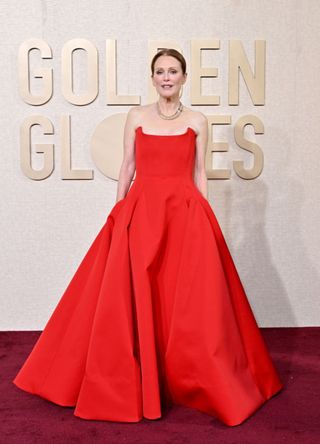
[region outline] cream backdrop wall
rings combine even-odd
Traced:
[[[233,123],[243,114],[255,114],[264,122],[265,134],[256,136],[250,130],[247,137],[261,145],[264,155],[264,170],[256,180],[243,180],[232,171],[231,180],[212,180],[208,182],[209,200],[224,233],[257,320],[260,326],[312,326],[320,324],[319,294],[320,280],[319,273],[320,251],[318,227],[320,212],[319,172],[320,102],[319,74],[320,4],[317,0],[244,0],[231,1],[194,0],[177,1],[107,0],[29,1],[4,0],[0,3],[1,85],[1,313],[0,330],[42,329],[115,202],[117,182],[104,176],[95,166],[90,155],[90,139],[97,125],[107,116],[129,110],[130,106],[106,106],[104,76],[105,70],[105,39],[116,39],[118,55],[118,94],[141,95],[141,104],[147,103],[147,79],[149,75],[148,41],[168,38],[177,42],[189,62],[190,58],[190,43],[192,39],[220,39],[220,51],[205,51],[203,65],[219,67],[219,78],[204,82],[204,94],[218,94],[221,98],[220,106],[193,106],[207,114],[231,114]],[[65,101],[61,92],[61,48],[72,38],[86,38],[96,46],[99,52],[100,87],[97,99],[88,106],[78,107]],[[20,44],[31,37],[44,39],[52,49],[54,58],[45,64],[54,68],[54,93],[50,101],[43,106],[33,107],[24,103],[19,95],[17,55]],[[228,43],[230,39],[241,40],[251,64],[254,59],[254,40],[266,40],[266,102],[264,106],[254,106],[241,79],[240,106],[227,106]],[[49,140],[55,144],[55,170],[47,180],[37,181],[27,178],[20,170],[19,132],[22,119],[33,114],[40,114],[49,117],[55,126],[55,133]],[[62,180],[60,175],[59,124],[61,114],[72,115],[72,141],[73,167],[94,169],[94,180]],[[229,152],[220,156],[219,164],[230,167],[234,159],[252,159],[235,145],[232,125],[217,128],[216,139],[229,142]],[[184,91],[183,101],[189,107],[190,79]],[[35,132],[36,143],[49,141],[47,137]],[[35,165],[41,166],[41,153],[34,156]],[[83,80],[84,64],[77,75]]]

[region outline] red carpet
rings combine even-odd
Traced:
[[[19,390],[11,381],[28,355],[40,332],[0,332],[0,386],[1,392],[0,415],[0,441],[4,443],[108,443],[135,443],[144,444],[171,443],[272,444],[284,443],[289,444],[314,444],[320,442],[320,361],[319,357],[320,341],[320,327],[308,327],[304,328],[266,328],[261,330],[285,387],[280,393],[266,403],[251,417],[239,426],[229,428],[213,417],[190,408],[176,406],[165,412],[162,418],[157,420],[144,419],[139,423],[126,423],[84,420],[73,416],[73,408],[61,407],[40,398]]]

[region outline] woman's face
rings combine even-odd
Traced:
[[[169,97],[177,95],[179,96],[181,85],[185,83],[186,79],[186,74],[183,74],[180,62],[176,58],[172,56],[162,55],[156,61],[154,67],[154,73],[152,79],[153,84],[159,94],[164,97]]]

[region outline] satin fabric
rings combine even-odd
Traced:
[[[17,387],[63,406],[75,406],[74,415],[82,418],[130,422],[160,418],[168,405],[177,404],[197,409],[214,416],[227,425],[232,426],[240,424],[283,387],[266,347],[218,222],[209,203],[199,191],[192,179],[195,160],[195,131],[189,126],[186,132],[178,135],[154,135],[145,133],[139,126],[136,130],[135,154],[136,158],[136,177],[125,198],[116,203],[89,248],[29,356],[13,381]]]

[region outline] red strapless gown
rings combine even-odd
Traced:
[[[195,156],[195,132],[189,127],[185,133],[177,135],[153,135],[144,133],[142,127],[136,129],[136,177],[126,196],[115,204],[79,266],[29,356],[13,381],[20,388],[63,406],[75,406],[74,415],[82,418],[130,422],[161,417],[166,406],[176,404],[192,407],[214,416],[229,426],[238,425],[283,387],[260,332],[219,225],[209,203],[198,190],[192,179]]]

